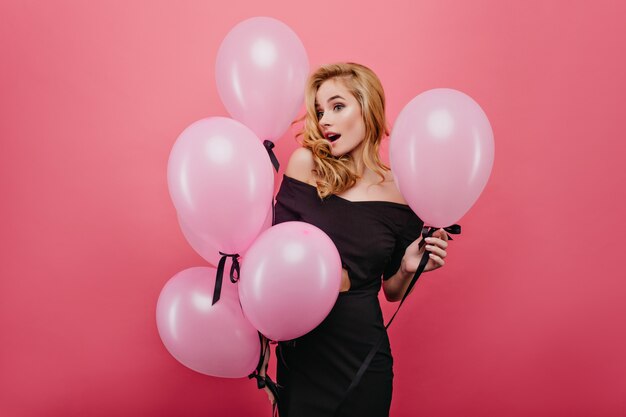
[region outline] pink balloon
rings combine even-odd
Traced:
[[[219,253],[219,249],[211,244],[211,238],[200,232],[194,230],[189,226],[178,216],[179,225],[184,236],[192,248],[203,258],[213,266],[217,266],[221,257]],[[271,227],[273,214],[271,206],[261,229],[261,233]],[[240,256],[244,258],[246,249],[241,251]]]
[[[156,317],[159,334],[167,350],[180,362],[187,367],[197,372],[212,376],[232,378],[246,377],[256,368],[260,354],[260,343],[258,333],[243,315],[237,296],[237,286],[225,281],[222,291],[220,301],[212,306],[213,291],[216,273],[215,268],[203,267],[195,267],[181,271],[169,280],[161,291],[156,308]]]
[[[306,334],[317,326],[329,313],[337,299],[341,283],[341,262],[339,254],[332,240],[323,232],[315,226],[302,222],[286,222],[274,226],[259,236],[250,248],[242,265],[239,286],[240,301],[245,315],[256,328],[269,339],[277,341],[290,340]]]
[[[233,118],[240,121],[252,129],[261,140],[276,141],[285,133],[296,116],[303,102],[304,89],[309,70],[308,58],[302,42],[290,28],[279,20],[267,17],[254,17],[237,24],[226,36],[219,49],[216,60],[216,79],[218,91],[224,105]]]
[[[261,231],[267,215],[267,209],[271,204],[274,186],[273,169],[266,150],[252,131],[240,123],[228,118],[214,117],[197,121],[183,131],[172,148],[168,164],[168,182],[170,194],[179,216],[197,235],[201,235],[207,245],[226,253],[238,253],[246,249]]]
[[[493,165],[494,153],[493,133],[487,117],[479,105],[464,93],[451,89],[428,90],[419,95],[406,105],[397,118],[391,134],[390,149],[390,163],[399,189],[414,212],[429,226],[444,227],[454,224],[470,209],[486,185]]]

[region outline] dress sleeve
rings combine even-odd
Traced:
[[[292,184],[286,179],[284,177],[276,197],[276,201],[274,209],[274,214],[273,225],[289,221],[301,221],[301,216],[297,208],[297,199],[293,184]]]
[[[421,234],[423,226],[423,222],[415,213],[411,212],[410,216],[405,225],[401,228],[396,236],[396,241],[394,250],[391,257],[384,270],[383,275],[383,280],[386,280],[390,278],[397,272],[399,268],[406,249],[412,242],[418,239]]]

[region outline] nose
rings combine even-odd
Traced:
[[[319,124],[322,126],[330,126],[331,124],[331,118],[328,112],[324,112],[322,116],[319,120]]]

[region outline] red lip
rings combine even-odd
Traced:
[[[324,133],[324,137],[332,142],[340,138],[341,135],[337,133],[330,131]]]

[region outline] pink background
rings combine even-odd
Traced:
[[[346,59],[370,65],[380,76],[388,94],[390,123],[410,98],[427,89],[444,86],[461,90],[479,102],[491,120],[496,140],[496,157],[491,179],[479,201],[461,222],[464,233],[453,242],[447,267],[425,276],[390,330],[396,374],[392,416],[626,416],[626,286],[623,269],[625,223],[623,103],[626,90],[626,6],[620,1],[386,1],[363,6],[363,1],[227,1],[41,1],[11,0],[0,4],[0,196],[0,416],[270,416],[267,400],[251,381],[211,378],[184,368],[167,353],[156,332],[155,307],[160,290],[169,278],[182,269],[206,264],[183,239],[166,185],[166,162],[174,140],[186,126],[203,117],[226,114],[216,92],[213,63],[221,40],[235,24],[251,16],[270,15],[290,25],[301,37],[313,65]],[[296,145],[290,132],[276,146],[283,167]]]

